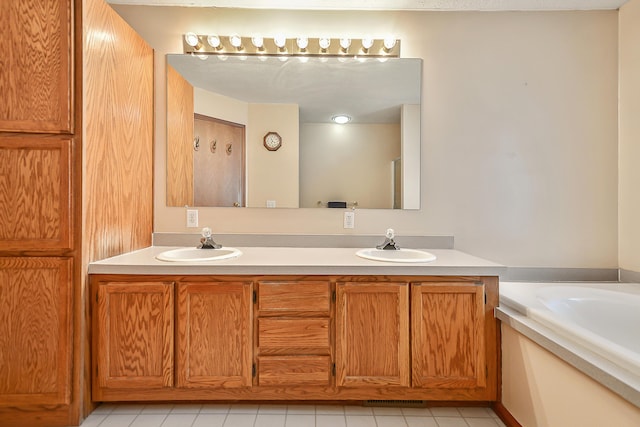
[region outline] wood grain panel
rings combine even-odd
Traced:
[[[69,258],[32,258],[5,257],[0,260],[0,406],[29,405],[45,405],[68,404],[70,400],[72,262]]]
[[[95,369],[97,387],[132,388],[158,388],[173,386],[173,284],[153,282],[143,283],[123,283],[100,283],[97,292],[97,308],[93,324],[94,328],[96,364]]]
[[[194,206],[194,161],[193,150],[194,128],[194,89],[174,68],[167,64],[167,202],[168,206]],[[203,149],[208,150],[208,142],[203,142]],[[224,150],[221,143],[220,151]]]
[[[257,373],[259,386],[329,386],[331,382],[331,361],[329,356],[269,356],[258,358],[258,364]]]
[[[252,283],[236,283],[180,283],[178,289],[177,387],[250,387],[252,380]]]
[[[407,283],[366,284],[362,283],[338,283],[337,288],[336,319],[336,357],[337,385],[342,386],[362,386],[375,387],[398,386],[409,387],[409,292]]]
[[[305,281],[304,283],[298,282],[258,282],[258,308],[260,315],[285,315],[295,312],[299,313],[308,312],[314,315],[323,314],[328,315],[330,310],[330,304],[331,286],[329,282],[321,282]]]
[[[46,138],[0,137],[0,220],[0,250],[49,249],[67,249],[72,247],[70,227],[71,219],[70,194],[71,186],[70,164],[71,158],[71,141],[65,138]]]
[[[72,131],[73,104],[72,99],[73,90],[72,67],[73,59],[71,45],[73,24],[72,26],[71,0],[2,0],[0,4],[0,52],[0,95],[0,131],[56,133],[68,133]]]
[[[83,7],[84,51],[84,139],[84,209],[86,213],[84,228],[84,259],[89,262],[151,245],[153,197],[153,51],[139,35],[103,0],[86,0]]]
[[[460,283],[458,284],[430,284],[422,286],[416,284],[412,285],[412,327],[413,385],[417,387],[464,388],[484,387],[486,383],[486,374],[484,332],[484,288],[482,284],[478,285]]]
[[[330,319],[326,318],[322,319],[314,319],[300,318],[284,319],[262,318],[258,320],[258,340],[257,344],[260,354],[284,352],[287,354],[322,354],[327,355],[331,353],[330,338]]]

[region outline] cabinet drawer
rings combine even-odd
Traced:
[[[281,315],[294,312],[305,313],[325,314],[328,315],[330,310],[330,282],[260,282],[258,285],[258,310],[261,315]]]
[[[261,318],[258,322],[258,346],[261,354],[267,353],[276,354],[330,354],[330,321],[328,318],[316,319],[301,318],[291,319],[283,319]]]
[[[331,361],[329,356],[269,356],[258,358],[258,386],[290,386],[294,385],[317,386],[329,386],[331,379]]]

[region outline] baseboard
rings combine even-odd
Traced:
[[[504,406],[501,402],[495,402],[492,406],[493,410],[496,414],[503,422],[507,427],[523,427]]]
[[[633,271],[629,270],[621,269],[619,271],[620,276],[619,278],[620,282],[633,283],[640,283],[640,272]]]

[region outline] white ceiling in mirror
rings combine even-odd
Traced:
[[[544,10],[616,10],[629,0],[271,0],[267,2],[263,0],[107,0],[107,3],[129,5],[197,6],[202,7],[219,7],[261,9],[333,10],[430,10],[434,11],[443,10],[453,11],[457,10],[470,11],[521,11]]]
[[[300,123],[330,123],[332,117],[339,113],[348,113],[352,118],[352,123],[400,123],[400,106],[404,104],[420,104],[421,59],[391,58],[382,62],[376,59],[361,60],[336,58],[305,58],[304,62],[297,58],[290,58],[283,62],[279,58],[251,57],[243,59],[230,57],[223,60],[217,56],[203,57],[177,54],[167,56],[169,64],[194,86],[215,93],[250,103],[277,104],[299,104]]]

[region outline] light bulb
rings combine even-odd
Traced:
[[[187,44],[188,45],[192,47],[196,47],[200,44],[198,36],[195,33],[191,32],[187,32],[184,37]]]
[[[342,49],[346,51],[350,46],[351,44],[351,39],[347,38],[341,38],[340,41],[340,45]]]
[[[321,49],[325,50],[329,48],[331,42],[329,38],[324,37],[319,39],[319,45]]]
[[[242,41],[240,36],[238,35],[233,35],[229,37],[229,41],[232,46],[238,49],[239,48],[242,46]]]
[[[396,44],[396,39],[394,38],[388,37],[384,39],[383,43],[386,50],[390,50],[394,48]]]
[[[362,39],[362,47],[366,50],[370,49],[373,45],[374,41],[372,38],[366,37]]]
[[[212,47],[216,49],[220,47],[221,43],[221,42],[220,38],[216,35],[209,35],[207,38],[207,43]]]
[[[296,43],[299,49],[304,50],[308,47],[308,38],[306,37],[300,37],[296,39]]]
[[[252,43],[256,48],[260,49],[263,47],[264,43],[263,37],[259,36],[255,36],[251,38],[252,42]]]
[[[274,38],[274,42],[277,47],[281,49],[285,47],[286,43],[286,37],[283,35],[276,35]]]

